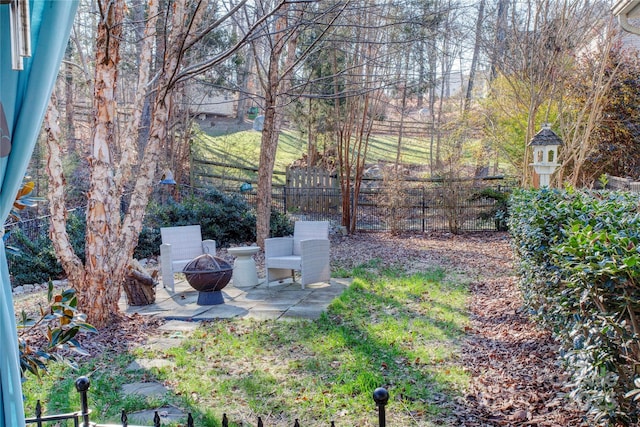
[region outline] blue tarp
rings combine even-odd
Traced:
[[[0,221],[5,222],[20,187],[41,127],[42,122],[68,39],[78,3],[78,0],[30,0],[29,5],[30,14],[31,56],[23,59],[23,70],[13,70],[11,56],[10,5],[0,4]],[[11,288],[4,244],[0,242],[0,427],[24,427],[24,410],[20,377],[16,327]]]

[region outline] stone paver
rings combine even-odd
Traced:
[[[160,285],[156,286],[156,303],[146,306],[127,306],[125,298],[120,302],[122,310],[129,314],[154,315],[168,320],[165,330],[172,330],[169,324],[173,322],[184,323],[243,317],[263,320],[285,318],[298,318],[311,319],[318,318],[332,300],[349,286],[349,279],[333,279],[329,282],[307,285],[303,290],[300,284],[289,281],[267,285],[262,281],[257,286],[249,288],[235,288],[232,283],[223,289],[224,304],[201,306],[197,304],[198,293],[183,279],[177,278],[175,285],[175,292],[171,293]]]
[[[162,350],[162,351],[177,347],[181,345],[183,336],[178,337],[155,337],[149,340],[149,342],[144,346],[153,350]]]
[[[161,397],[165,395],[168,391],[162,384],[155,382],[135,382],[137,383],[125,384],[122,388],[122,392],[125,396],[130,395],[138,395],[148,397]]]
[[[158,329],[162,331],[175,331],[188,333],[193,331],[201,326],[198,323],[190,321],[176,320],[169,320],[158,328]]]
[[[166,359],[137,359],[130,363],[126,368],[127,371],[148,370],[155,368],[157,369],[165,367],[174,367],[176,362]]]
[[[157,409],[151,410],[146,410],[127,414],[129,424],[152,425],[156,410],[157,411],[162,425],[166,425],[177,422],[186,416],[184,412],[178,408],[173,406],[164,406]]]

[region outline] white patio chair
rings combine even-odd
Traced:
[[[295,270],[300,272],[300,282],[303,290],[307,284],[321,282],[330,280],[330,263],[329,252],[330,246],[328,234],[330,224],[326,221],[297,221],[294,225],[294,233],[293,237],[270,238],[265,240],[265,263],[267,286],[271,282],[291,277],[295,282]]]
[[[160,257],[162,278],[163,286],[173,292],[175,291],[174,274],[182,272],[185,265],[198,256],[207,253],[215,256],[216,252],[216,244],[215,240],[202,240],[200,225],[190,225],[188,226],[162,227],[160,230],[162,241],[160,248]]]

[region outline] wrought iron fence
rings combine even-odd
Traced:
[[[25,419],[26,424],[34,424],[41,427],[47,423],[65,421],[71,421],[74,427],[145,427],[129,425],[128,416],[123,409],[120,424],[97,424],[90,421],[91,410],[88,405],[88,391],[90,387],[90,380],[84,376],[77,379],[75,383],[76,389],[80,395],[81,408],[80,411],[69,413],[53,415],[42,415],[42,407],[39,400],[36,406],[36,413],[35,417]],[[380,387],[373,391],[373,399],[378,410],[378,427],[386,427],[386,417],[385,408],[389,399],[389,394],[385,388]],[[163,422],[157,411],[154,413],[153,427],[160,427]],[[191,413],[188,413],[186,427],[195,427],[194,419]],[[223,414],[221,427],[228,427],[230,422],[226,414]],[[258,415],[257,424],[258,427],[265,427],[262,418]],[[295,419],[293,427],[301,427],[299,420]],[[331,426],[335,427],[335,421],[331,421]]]
[[[501,192],[510,191],[511,187],[502,183],[492,183],[492,185],[475,186],[471,185],[444,185],[405,189],[400,191],[389,190],[382,188],[362,188],[356,200],[352,191],[350,209],[356,212],[356,231],[435,232],[462,232],[495,231],[499,228],[494,212],[499,208],[497,200],[482,195],[482,189],[491,188]],[[343,207],[341,190],[336,188],[299,188],[279,187],[272,190],[272,209],[277,212],[286,213],[295,218],[302,218],[310,220],[329,220],[339,224],[341,220]],[[259,195],[252,190],[241,193],[249,204],[255,206]]]
[[[499,207],[497,200],[481,195],[484,189],[491,188],[501,192],[508,192],[513,187],[508,182],[496,179],[487,181],[465,180],[436,182],[426,186],[397,190],[390,190],[378,187],[362,188],[356,200],[352,192],[349,209],[356,213],[356,231],[431,232],[463,232],[494,231],[499,229],[499,223],[494,214]],[[337,225],[341,224],[343,207],[342,194],[339,188],[308,188],[274,187],[272,194],[272,209],[277,212],[286,213],[294,219],[321,220],[328,220]],[[31,242],[48,235],[50,216],[42,216],[6,224],[5,231],[8,236],[6,244],[11,245],[13,240],[12,234],[19,229]],[[235,189],[221,189],[226,192],[235,192],[245,199],[254,208],[259,196],[254,189],[241,192]],[[183,190],[185,195],[207,191],[184,186]],[[82,211],[85,207],[79,207],[69,211]]]

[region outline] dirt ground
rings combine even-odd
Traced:
[[[467,368],[472,378],[466,394],[453,403],[451,426],[589,426],[583,412],[563,399],[565,375],[557,364],[557,348],[549,334],[537,328],[522,309],[508,236],[503,233],[485,233],[458,235],[442,234],[393,236],[385,233],[368,233],[351,236],[336,236],[332,238],[331,261],[333,268],[350,268],[374,259],[386,265],[399,264],[416,271],[437,267],[442,268],[455,279],[469,283],[471,322],[463,343],[459,363]],[[93,354],[122,351],[140,344],[163,322],[158,319],[135,316],[114,324],[82,345]],[[16,308],[32,305],[38,298],[33,296],[16,297]],[[263,271],[262,260],[258,255],[257,260],[259,271]]]

